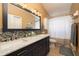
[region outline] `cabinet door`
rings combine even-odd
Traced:
[[[36,41],[36,45],[35,43],[33,47],[32,46],[33,51],[33,55],[36,56],[44,56],[48,53],[49,49],[49,37],[47,37],[43,39],[37,42]]]

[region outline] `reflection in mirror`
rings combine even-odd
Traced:
[[[8,11],[7,16],[8,14],[7,21],[7,25],[8,29],[40,29],[40,17],[33,14],[32,13],[22,9],[23,8],[20,8],[12,4],[8,4]]]

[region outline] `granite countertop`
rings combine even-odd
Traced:
[[[46,34],[41,34],[39,35],[29,37],[19,38],[19,39],[7,42],[0,42],[0,55],[6,55],[17,50],[29,45],[42,39],[50,35]]]

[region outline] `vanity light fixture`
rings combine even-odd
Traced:
[[[40,12],[39,12],[36,10],[32,8],[28,7],[26,3],[16,3],[16,5],[20,5],[21,7],[29,10],[33,13],[34,13],[39,16],[41,16]]]
[[[74,14],[72,14],[72,15],[74,19],[78,18],[79,14],[79,10],[76,10]]]
[[[41,16],[40,12],[38,12],[38,11],[34,9],[29,9],[33,12],[31,13],[34,13],[39,16]]]
[[[78,16],[79,15],[79,11],[77,9],[73,15],[74,16]]]

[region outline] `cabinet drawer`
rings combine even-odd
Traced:
[[[21,51],[21,52],[16,55],[18,56],[32,56],[32,50],[25,50]]]

